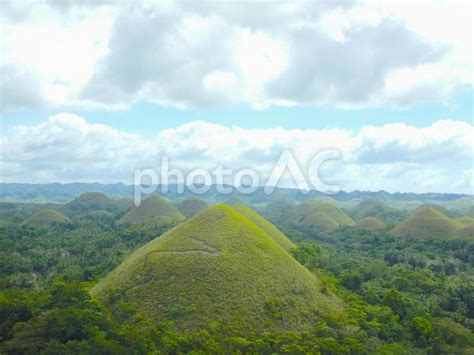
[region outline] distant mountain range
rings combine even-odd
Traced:
[[[339,201],[346,201],[354,199],[374,199],[390,201],[453,201],[473,195],[445,193],[390,193],[382,190],[375,192],[357,190],[350,192],[341,191],[335,194],[326,194],[319,191],[313,190],[305,194],[300,190],[292,188],[276,188],[271,195],[267,195],[262,186],[251,194],[242,194],[235,189],[229,194],[223,194],[219,193],[216,185],[212,185],[208,191],[200,196],[204,200],[212,202],[220,202],[232,199],[234,203],[241,201],[252,203],[265,203],[277,198],[289,198],[297,201],[301,201],[309,198],[330,197]],[[134,192],[134,186],[121,183],[108,184],[94,183],[71,183],[63,184],[59,183],[41,184],[11,183],[0,183],[0,200],[5,201],[61,202],[68,201],[86,192],[102,192],[112,197],[132,197]],[[182,194],[178,192],[178,185],[168,185],[168,193],[161,193],[160,187],[156,190],[159,194],[172,199],[194,195],[186,186]]]

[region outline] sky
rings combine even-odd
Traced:
[[[306,177],[310,160],[327,149],[340,151],[340,159],[324,162],[319,172],[322,179],[345,190],[386,190],[392,192],[439,192],[474,193],[473,48],[473,6],[471,1],[262,1],[258,2],[200,1],[110,1],[70,0],[16,1],[2,0],[0,48],[0,110],[1,182],[49,183],[54,182],[119,182],[132,183],[135,169],[160,169],[162,156],[168,156],[172,166],[188,172],[195,168],[211,170],[221,165],[234,171],[244,168],[255,170],[262,179],[269,176],[283,151],[291,150]],[[281,186],[291,186],[291,179],[286,175]]]

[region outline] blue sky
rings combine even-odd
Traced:
[[[167,107],[162,107],[152,103],[137,103],[126,109],[117,111],[101,110],[75,110],[71,111],[86,118],[91,123],[99,123],[108,125],[124,131],[147,135],[152,134],[167,128],[171,128],[197,120],[203,120],[228,126],[235,125],[245,128],[267,128],[279,126],[289,129],[297,128],[304,129],[313,129],[333,127],[352,129],[357,129],[366,125],[380,126],[389,123],[402,122],[419,127],[427,126],[440,119],[450,118],[473,123],[473,91],[471,87],[467,87],[450,97],[447,102],[437,102],[423,103],[413,107],[397,108],[382,107],[374,108],[346,109],[323,107],[282,107],[274,106],[262,109],[255,109],[248,107],[240,107],[205,109],[182,109]],[[50,116],[63,112],[61,109],[39,109],[32,110],[25,109],[2,115],[2,121],[5,129],[20,124],[37,124],[44,121]]]

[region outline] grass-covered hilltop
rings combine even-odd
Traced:
[[[42,187],[42,201],[0,202],[0,354],[324,354],[474,354],[474,199],[469,196],[427,194],[423,195],[355,192],[324,196],[318,192],[303,193],[278,188],[273,196],[262,193],[218,195],[211,191],[201,196],[188,192],[180,196],[171,185],[169,194],[147,196],[137,207],[125,186],[92,184],[89,192],[80,184],[60,195],[70,198],[44,201],[44,197],[57,192],[58,186]],[[21,197],[34,195],[30,187],[27,192],[15,190]],[[109,195],[104,191],[120,191]]]
[[[37,212],[36,212],[25,220],[22,224],[34,227],[49,227],[56,224],[58,225],[70,223],[70,219],[59,212],[55,210],[51,209],[43,209]]]
[[[187,218],[190,218],[194,216],[201,211],[207,207],[209,205],[204,200],[194,197],[190,197],[180,202],[179,206],[178,207],[178,211]]]
[[[300,223],[304,225],[311,224],[313,223],[314,219],[311,215],[318,213],[320,217],[323,214],[332,219],[337,225],[345,225],[350,226],[354,225],[354,221],[341,209],[335,205],[328,202],[313,200],[309,200],[302,203],[296,207],[295,212],[295,219]]]
[[[250,208],[241,203],[236,204],[232,207],[243,216],[251,221],[274,239],[283,249],[288,250],[296,247],[296,245],[284,235],[281,231],[268,221]]]
[[[323,294],[318,279],[299,263],[279,244],[284,237],[276,228],[243,206],[239,206],[235,209],[224,205],[217,205],[206,209],[190,220],[140,248],[92,289],[92,295],[111,306],[118,302],[130,303],[157,323],[173,319],[180,329],[190,331],[205,329],[211,325],[222,328],[223,332],[237,335],[262,334],[266,331],[283,332],[287,330],[298,331],[308,330],[324,317],[342,311],[341,301],[329,293]]]
[[[117,221],[117,224],[138,224],[147,223],[160,224],[169,223],[175,221],[179,221],[184,219],[184,217],[169,201],[162,197],[156,195],[152,195],[141,201],[140,205],[133,208]]]
[[[431,237],[454,236],[456,232],[456,230],[463,226],[463,224],[446,216],[439,211],[431,207],[426,207],[416,211],[401,223],[396,226],[392,231],[393,234],[399,236]]]
[[[366,217],[356,222],[356,227],[363,229],[372,230],[381,229],[385,228],[385,224],[379,219],[375,217]]]

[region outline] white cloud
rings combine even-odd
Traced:
[[[3,78],[0,82],[1,108],[3,112],[9,112],[15,109],[37,107],[33,105],[18,105],[15,100],[9,99],[13,95],[19,97],[23,96],[23,91],[28,90],[32,83],[38,83],[34,88],[42,106],[73,106],[81,104],[78,94],[90,79],[95,69],[98,59],[107,53],[109,33],[113,23],[113,17],[109,7],[99,8],[72,13],[67,16],[62,12],[55,11],[48,6],[46,2],[32,3],[24,7],[18,5],[24,2],[11,2],[13,10],[8,11],[8,1],[2,1],[2,11],[5,7],[4,17],[13,14],[13,20],[1,19],[2,38],[0,52],[6,77],[13,75],[8,70],[13,67],[16,72],[29,74],[13,94],[10,88]]]
[[[247,105],[259,108],[271,105],[325,104],[335,106],[408,106],[427,101],[445,101],[463,85],[472,85],[472,2],[460,2],[326,1],[319,2],[304,0],[294,2],[222,3],[210,1],[123,2],[101,1],[99,6],[89,0],[22,2],[3,0],[2,41],[0,49],[3,69],[7,78],[21,74],[21,87],[35,86],[36,98],[2,80],[0,90],[3,111],[36,106],[109,108],[124,108],[139,100],[182,107],[199,106]]]
[[[369,163],[379,163],[396,161],[401,162],[413,162],[417,163],[441,161],[447,161],[453,164],[473,161],[473,143],[474,131],[472,125],[466,122],[449,119],[435,122],[431,126],[419,128],[404,123],[388,124],[382,127],[363,127],[357,136],[360,141],[359,149],[355,152],[358,161]]]
[[[106,125],[90,124],[83,118],[72,114],[64,113],[49,118],[47,122],[31,126],[16,126],[5,133],[1,140],[2,155],[1,168],[3,182],[99,181],[104,182],[116,181],[131,182],[135,168],[158,169],[162,155],[169,156],[171,167],[180,168],[186,171],[195,168],[214,169],[220,165],[235,170],[245,168],[256,169],[264,182],[283,150],[291,149],[304,171],[314,155],[325,149],[338,149],[342,155],[342,160],[324,163],[321,171],[323,180],[329,183],[338,183],[343,190],[376,190],[425,192],[429,191],[474,193],[473,173],[474,145],[471,139],[474,133],[474,126],[468,123],[449,119],[438,121],[429,126],[420,128],[400,123],[387,125],[380,127],[366,126],[355,132],[338,129],[307,130],[275,128],[263,129],[245,129],[235,126],[229,127],[203,121],[193,122],[159,132],[152,136],[143,137],[118,130]]]

